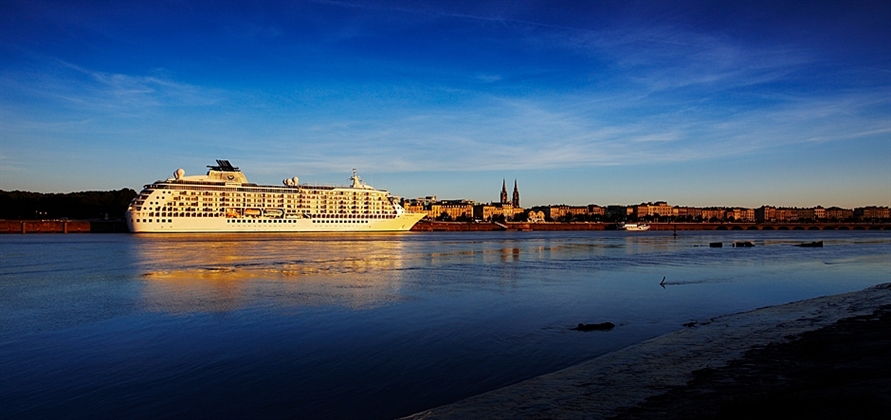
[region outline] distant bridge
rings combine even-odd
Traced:
[[[650,223],[651,230],[754,230],[774,231],[789,230],[795,230],[799,231],[810,230],[891,230],[891,223],[836,222],[792,223],[780,223],[735,222],[731,223]]]

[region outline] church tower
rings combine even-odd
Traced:
[[[520,207],[520,198],[517,185],[517,180],[515,179],[513,194],[512,199],[512,203],[513,207],[518,208]]]
[[[503,180],[503,184],[500,199],[500,203],[503,204],[509,204],[510,202],[508,198],[508,194],[506,188],[506,183],[504,179]]]

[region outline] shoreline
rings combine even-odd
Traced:
[[[790,223],[757,222],[695,223],[667,223],[655,222],[649,223],[650,230],[664,232],[693,231],[714,231],[718,232],[735,231],[757,232],[764,231],[891,231],[891,223],[881,222],[824,222]],[[518,232],[541,231],[617,231],[615,223],[589,222],[542,222],[538,223],[526,222],[506,222],[502,223],[484,222],[479,223],[465,222],[453,222],[421,221],[408,230],[414,232]],[[126,222],[120,218],[115,220],[0,220],[0,234],[69,233],[129,233]],[[249,232],[253,233],[280,233],[278,232]]]
[[[694,379],[694,372],[725,367],[739,360],[751,350],[790,343],[804,334],[823,329],[843,320],[875,314],[881,307],[891,305],[891,283],[885,283],[854,292],[821,297],[716,317],[698,322],[694,325],[595,358],[573,366],[449,404],[411,415],[405,419],[509,418],[594,419],[626,415],[641,404],[687,385]],[[649,417],[662,417],[650,410]],[[714,395],[712,399],[728,396]]]

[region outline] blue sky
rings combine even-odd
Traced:
[[[353,167],[372,185],[404,197],[432,196],[497,201],[502,179],[518,180],[523,204],[630,204],[659,200],[691,206],[840,206],[891,205],[891,24],[891,6],[888,2],[506,1],[389,1],[197,2],[11,1],[0,2],[0,189],[57,192],[135,188],[168,176],[180,166],[190,174],[202,173],[216,159],[230,159],[252,182],[279,184],[284,177],[300,176],[301,182],[344,185]]]

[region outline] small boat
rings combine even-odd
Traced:
[[[723,243],[721,242],[711,242],[713,243],[709,243],[709,247],[714,248],[721,248],[723,247]]]
[[[651,227],[645,223],[624,223],[618,225],[618,230],[635,231],[647,231]]]
[[[823,242],[822,240],[820,241],[813,241],[815,242],[797,244],[794,246],[803,247],[823,247]]]
[[[244,211],[244,215],[247,216],[260,216],[261,214],[261,210],[259,209],[245,209]]]

